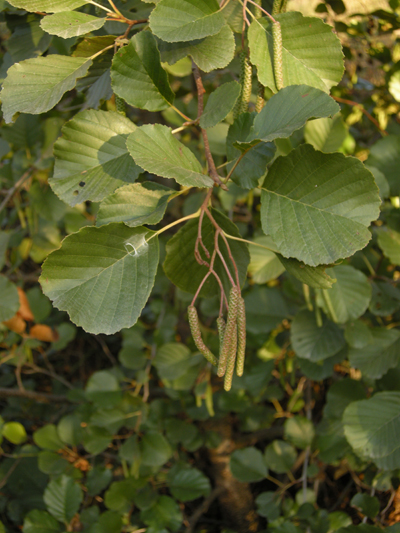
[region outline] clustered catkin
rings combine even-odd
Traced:
[[[250,100],[252,88],[252,67],[247,56],[247,54],[243,49],[240,54],[241,68],[240,81],[241,89],[241,93],[239,98],[235,106],[234,111],[234,118],[237,118],[240,114],[248,111],[248,105]]]
[[[281,26],[279,22],[274,22],[272,25],[273,47],[274,53],[274,70],[276,86],[278,90],[282,89],[284,87],[283,72],[283,46],[282,39]]]
[[[227,322],[221,316],[217,320],[217,324],[220,342],[219,360],[215,357],[207,347],[202,339],[197,311],[193,305],[189,306],[188,311],[189,322],[193,338],[196,346],[206,359],[214,365],[218,365],[217,375],[224,378],[224,387],[226,391],[230,390],[236,363],[236,372],[239,377],[243,374],[246,340],[246,325],[244,300],[241,296],[240,291],[237,287],[233,287],[230,292],[228,306]]]

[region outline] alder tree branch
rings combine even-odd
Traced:
[[[41,392],[36,392],[28,390],[24,390],[7,388],[0,388],[0,397],[6,398],[11,397],[24,398],[40,402],[70,403],[73,403],[65,396],[57,395]]]
[[[382,128],[377,120],[364,108],[363,104],[347,99],[346,99],[339,97],[333,96],[333,99],[337,101],[338,102],[346,104],[351,106],[358,107],[361,111],[377,128],[383,136],[387,136],[388,132]]]

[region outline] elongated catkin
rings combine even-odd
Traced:
[[[238,302],[240,293],[237,287],[232,287],[229,298],[228,307],[228,313],[222,349],[220,355],[217,374],[220,377],[224,376],[226,369],[228,358],[230,353],[230,349],[233,337],[236,332],[237,310]]]
[[[245,356],[246,342],[246,322],[245,305],[244,301],[242,297],[239,298],[238,307],[237,321],[238,329],[238,342],[237,355],[236,372],[239,377],[243,375]]]
[[[275,80],[278,91],[284,87],[283,70],[283,44],[282,39],[281,26],[279,22],[274,22],[272,25],[273,47],[274,53],[274,68]]]
[[[232,381],[235,368],[237,345],[238,338],[237,335],[237,324],[235,324],[234,330],[232,336],[229,351],[227,365],[224,380],[224,388],[227,392],[231,389]]]
[[[218,362],[216,358],[209,349],[208,349],[203,340],[201,334],[197,310],[194,306],[188,306],[188,313],[189,323],[193,339],[197,348],[208,361],[215,366],[216,366]]]

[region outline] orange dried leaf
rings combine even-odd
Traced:
[[[28,300],[24,291],[19,287],[17,287],[19,295],[20,308],[19,309],[17,313],[20,317],[27,321],[34,321],[34,316],[30,308],[30,306]]]
[[[7,328],[21,335],[23,334],[26,328],[26,323],[24,319],[20,316],[17,313],[15,316],[8,320],[3,322]]]
[[[38,340],[46,342],[52,342],[56,341],[59,337],[58,333],[52,330],[49,326],[41,324],[36,324],[30,328],[29,336]]]

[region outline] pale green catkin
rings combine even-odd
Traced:
[[[237,345],[238,336],[237,338],[237,325],[235,325],[230,345],[230,348],[228,358],[226,371],[224,379],[224,388],[227,392],[231,389],[232,381],[235,368]]]
[[[222,349],[226,325],[225,321],[223,317],[218,317],[217,320],[217,327],[219,336],[220,348],[220,354]]]
[[[272,12],[273,17],[281,12],[281,6],[282,0],[274,0]]]
[[[250,100],[251,95],[252,83],[252,68],[247,57],[246,51],[242,50],[240,54],[241,68],[240,78],[241,92],[240,96],[236,104],[233,113],[235,119],[242,113],[247,112],[248,108],[248,104]]]
[[[226,327],[225,329],[223,345],[221,350],[220,355],[218,366],[217,375],[220,377],[224,376],[225,373],[229,355],[231,352],[230,348],[235,330],[236,332],[237,310],[238,302],[240,294],[237,287],[232,287],[229,298],[228,307],[228,313]]]
[[[188,306],[188,313],[189,323],[193,339],[197,348],[202,354],[206,359],[208,361],[215,366],[217,365],[217,359],[207,347],[204,343],[201,334],[197,310],[194,306]]]
[[[126,112],[125,101],[117,95],[115,93],[115,104],[117,113],[122,114],[120,115],[126,116]]]
[[[239,377],[243,375],[245,356],[246,344],[246,323],[245,304],[243,298],[239,298],[237,319],[238,329],[238,342],[237,355],[236,372]]]
[[[262,0],[254,0],[256,5],[254,6],[254,14],[257,19],[262,18],[262,12],[260,8],[259,10],[256,6],[262,7]]]
[[[265,88],[259,81],[258,83],[258,87],[256,103],[255,107],[255,111],[258,113],[263,109],[265,101],[264,100],[264,94]]]
[[[282,40],[281,27],[279,21],[272,24],[273,47],[274,53],[274,68],[275,80],[278,91],[284,87],[283,72],[283,47]]]

